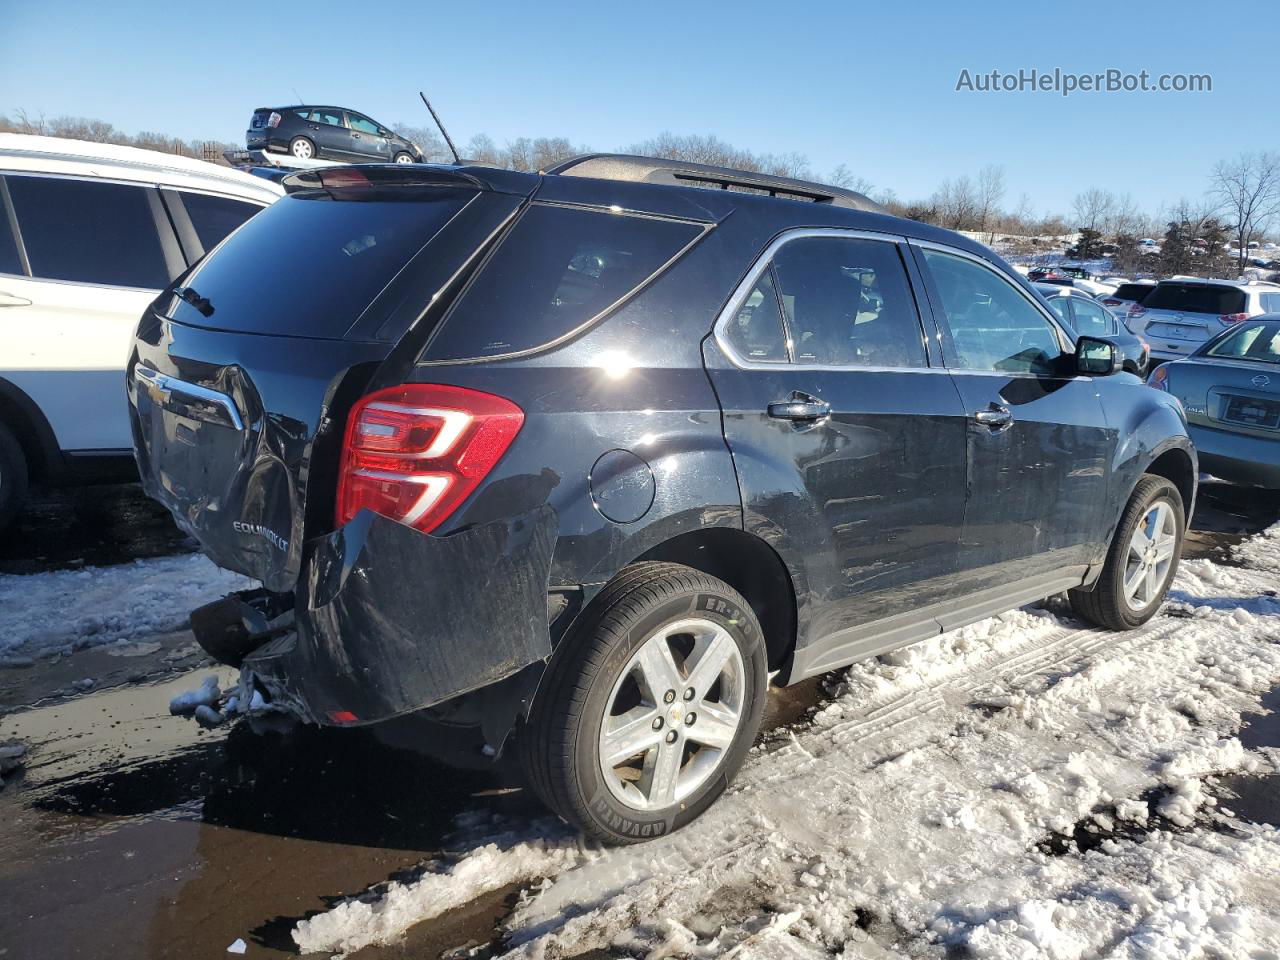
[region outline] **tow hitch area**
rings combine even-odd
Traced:
[[[271,634],[241,660],[246,679],[264,686],[273,700],[319,724],[367,724],[424,708],[496,682],[551,654],[547,606],[548,579],[557,526],[555,510],[545,505],[513,519],[484,524],[444,537],[429,536],[366,510],[333,534],[308,542],[295,606],[293,628],[276,629],[284,614],[264,623]],[[263,638],[262,621],[244,621],[246,634]],[[417,588],[404,590],[408,570]]]
[[[191,629],[199,645],[217,661],[238,668],[248,654],[269,640],[288,632],[293,626],[292,597],[273,594],[263,589],[237,592],[196,609],[190,615]]]

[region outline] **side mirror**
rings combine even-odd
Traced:
[[[1077,342],[1076,353],[1076,368],[1079,373],[1091,376],[1108,376],[1122,371],[1123,360],[1120,349],[1110,340],[1088,336],[1080,336]]]

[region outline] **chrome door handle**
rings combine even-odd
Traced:
[[[31,300],[0,291],[0,307],[14,307],[27,306],[32,304]]]
[[[988,409],[975,412],[973,416],[976,422],[989,428],[993,432],[1000,432],[1012,425],[1014,419],[1010,410],[1002,405],[991,403]]]

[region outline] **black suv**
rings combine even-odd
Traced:
[[[478,167],[335,167],[286,178],[287,193],[158,298],[140,322],[127,373],[137,456],[146,487],[218,564],[261,580],[263,587],[195,611],[192,627],[207,651],[241,668],[242,688],[319,725],[372,724],[415,711],[472,732],[492,756],[511,740],[536,791],[553,808],[594,836],[621,843],[667,833],[696,817],[726,788],[755,737],[768,681],[788,684],[1066,590],[1081,618],[1112,629],[1134,628],[1154,615],[1175,572],[1198,468],[1180,404],[1126,372],[1106,338],[1073,337],[1035,292],[989,250],[954,233],[884,214],[863,197],[820,185],[645,158],[591,156],[539,176]]]
[[[344,162],[385,162],[406,163],[423,162],[424,158],[420,148],[363,114],[342,107],[297,105],[285,107],[259,108],[254,111],[246,135],[246,149],[287,153],[301,160],[320,159]]]

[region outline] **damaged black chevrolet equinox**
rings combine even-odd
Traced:
[[[1114,343],[1077,335],[992,251],[954,233],[887,215],[864,196],[817,184],[669,161],[595,154],[538,175],[471,166],[395,165],[329,168],[285,179],[286,196],[240,228],[157,299],[140,322],[127,376],[138,464],[146,487],[216,563],[262,583],[192,614],[198,640],[274,705],[320,725],[368,725],[420,711],[471,731],[489,756],[516,749],[534,789],[552,809],[597,838],[624,843],[667,833],[699,816],[731,782],[756,734],[768,683],[789,684],[1063,591],[1082,620],[1115,630],[1137,627],[1154,615],[1174,574],[1196,489],[1197,463],[1178,401],[1124,372]]]

